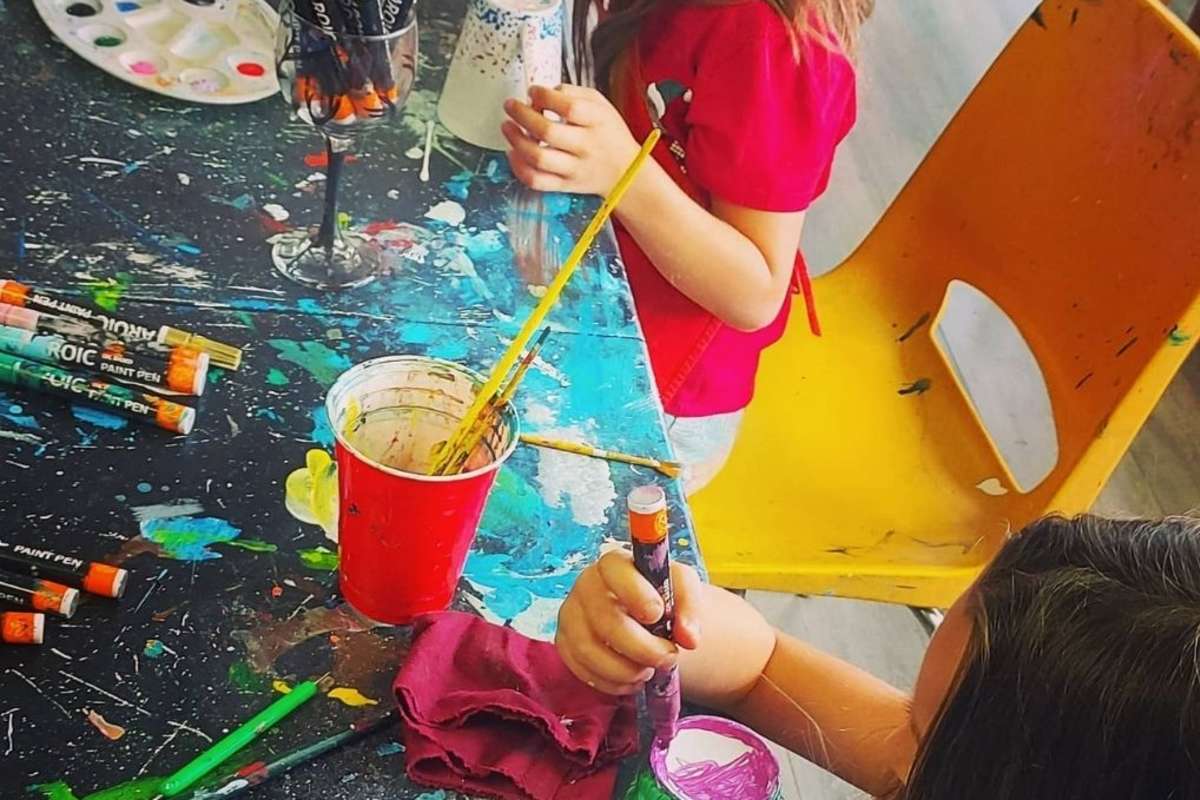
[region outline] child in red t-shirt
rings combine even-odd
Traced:
[[[798,248],[805,209],[825,189],[835,148],[852,126],[855,113],[855,78],[847,53],[872,0],[746,0],[712,3],[677,0],[612,0],[599,14],[599,26],[588,34],[593,0],[575,0],[573,31],[579,65],[590,68],[603,92],[572,85],[532,88],[529,104],[509,101],[504,129],[514,174],[532,189],[605,195],[613,186],[653,126],[662,130],[664,139],[615,212],[617,235],[676,451],[687,467],[685,488],[695,492],[719,470],[731,450],[742,410],[750,402],[760,353],[782,335],[790,305],[790,289],[808,285]],[[810,301],[810,325],[818,330]]]

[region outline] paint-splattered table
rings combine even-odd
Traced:
[[[121,603],[90,602],[67,624],[50,624],[45,647],[0,649],[0,798],[21,797],[32,783],[55,798],[83,797],[140,776],[168,773],[272,698],[272,683],[331,673],[336,683],[382,703],[407,646],[404,629],[370,628],[343,606],[321,529],[295,521],[284,508],[282,481],[312,447],[331,445],[321,406],[324,391],[339,372],[358,360],[389,353],[424,353],[486,368],[501,352],[534,302],[538,277],[516,270],[504,222],[516,191],[503,160],[440,136],[428,185],[418,181],[413,149],[423,138],[463,9],[457,1],[423,6],[421,74],[403,121],[371,137],[348,169],[344,211],[387,244],[392,275],[350,293],[314,295],[286,282],[271,269],[268,238],[290,224],[313,222],[320,214],[319,140],[311,130],[288,121],[282,100],[232,108],[188,106],[137,90],[90,67],[51,38],[28,3],[9,3],[0,14],[10,44],[0,51],[7,109],[0,118],[0,267],[14,278],[79,293],[131,317],[165,321],[247,347],[241,371],[213,373],[194,434],[180,439],[49,398],[9,391],[0,396],[0,501],[6,538],[124,562],[134,573],[129,593]],[[499,478],[455,605],[537,636],[550,636],[560,600],[605,539],[625,535],[619,498],[648,472],[572,456],[520,448]],[[553,319],[555,334],[522,388],[519,406],[527,429],[660,457],[669,455],[657,402],[627,286],[611,243],[606,240],[574,279]],[[259,791],[255,798],[440,798],[404,781],[402,756],[378,738]],[[362,710],[322,697],[250,751],[257,756],[285,751],[354,719]],[[562,252],[595,208],[592,200],[551,196],[545,206],[549,242]],[[670,487],[676,553],[693,563],[697,558],[679,493]],[[454,227],[425,213],[445,201],[461,205],[466,219]],[[113,741],[87,719],[90,710],[126,731]]]

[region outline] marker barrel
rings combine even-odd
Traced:
[[[10,542],[0,541],[0,567],[13,572],[51,580],[58,583],[81,588],[91,594],[113,598],[120,598],[124,593],[128,579],[128,571],[106,564],[88,561],[39,547],[31,547]]]
[[[145,355],[127,348],[123,343],[111,340],[106,344],[60,335],[39,334],[4,325],[0,330],[0,352],[69,368],[80,368],[124,381],[137,383],[189,395],[198,396],[203,393],[209,361],[208,355],[191,348],[173,348],[162,353]]]
[[[73,400],[93,403],[119,414],[162,429],[185,435],[191,432],[195,418],[194,410],[157,395],[134,391],[128,388],[89,378],[60,368],[0,352],[0,383],[29,388]]]
[[[634,488],[628,495],[627,502],[635,567],[661,597],[665,611],[658,621],[645,627],[655,636],[669,640],[673,638],[675,606],[671,574],[665,492],[660,487],[649,485]],[[656,742],[666,743],[675,737],[681,705],[680,683],[677,666],[657,670],[645,686],[646,704]]]
[[[24,608],[61,615],[68,618],[74,615],[78,602],[79,592],[75,589],[50,581],[0,570],[0,600]]]
[[[2,612],[0,616],[0,640],[6,644],[27,645],[39,645],[43,643],[44,637],[45,617],[43,613],[23,612]]]

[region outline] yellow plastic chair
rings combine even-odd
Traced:
[[[702,550],[714,582],[725,586],[856,597],[924,606],[946,606],[968,585],[1012,530],[1049,511],[1073,513],[1088,509],[1200,334],[1200,39],[1154,0],[1046,1],[1014,37],[866,241],[838,269],[814,282],[825,335],[817,339],[798,323],[763,358],[758,389],[729,465],[692,505]],[[1043,372],[1057,434],[1058,462],[1038,485],[1021,490],[933,333],[953,280],[965,281],[991,298],[1013,320]]]

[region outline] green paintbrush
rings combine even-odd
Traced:
[[[194,784],[215,768],[294,711],[318,692],[318,681],[309,680],[298,685],[289,693],[283,696],[169,777],[161,786],[159,798],[176,796]]]

